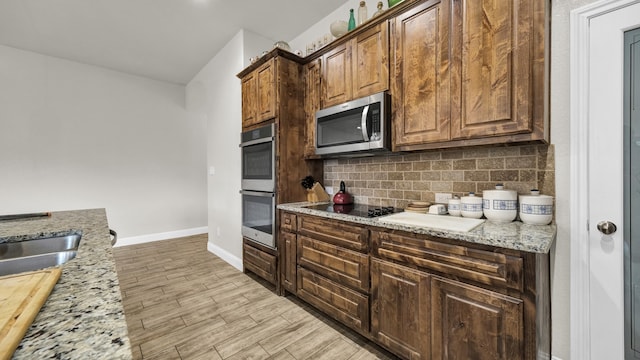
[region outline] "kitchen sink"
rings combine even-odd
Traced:
[[[78,251],[74,250],[69,250],[67,251],[61,251],[52,253],[48,253],[30,256],[19,257],[10,259],[0,260],[0,276],[14,274],[28,271],[32,271],[55,266],[59,266],[76,257]]]
[[[32,239],[16,242],[0,244],[0,276],[35,270],[55,266],[59,266],[76,257],[81,238],[81,234],[68,234],[66,235]]]
[[[81,235],[77,234],[70,234],[68,235],[28,240],[17,242],[0,244],[0,260],[16,258],[63,251],[77,249],[80,243]]]

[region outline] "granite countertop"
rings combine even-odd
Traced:
[[[82,236],[77,257],[62,265],[62,275],[13,355],[13,359],[43,359],[47,358],[68,359],[131,359],[132,357],[118,279],[115,266],[105,209],[84,210],[53,212],[50,217],[34,218],[18,220],[0,221],[0,242],[11,242],[23,239],[81,232]]]
[[[517,221],[506,224],[498,224],[487,221],[468,232],[459,232],[416,226],[391,224],[379,222],[376,218],[359,217],[346,214],[334,213],[306,208],[305,206],[329,203],[318,203],[300,202],[277,205],[278,209],[299,213],[352,222],[372,226],[404,231],[432,236],[460,240],[480,244],[536,253],[548,253],[556,237],[556,225],[548,225],[544,226],[524,224]]]

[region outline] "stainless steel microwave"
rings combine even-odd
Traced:
[[[390,101],[388,93],[383,92],[317,111],[315,116],[316,132],[316,141],[315,154],[323,156],[349,154],[354,155],[372,155],[376,152],[390,151]]]

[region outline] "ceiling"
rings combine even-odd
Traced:
[[[185,84],[242,28],[275,40],[291,40],[343,4],[343,0],[124,0],[0,0],[0,44],[12,47],[174,83]]]

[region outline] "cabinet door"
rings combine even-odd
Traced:
[[[392,97],[393,119],[395,130],[394,146],[411,145],[450,140],[450,125],[449,50],[449,13],[450,3],[446,1],[435,5],[430,1],[396,17],[392,22],[393,66]]]
[[[383,345],[390,350],[406,359],[429,359],[430,317],[429,281],[431,277],[426,273],[420,272],[406,267],[372,258],[371,267],[371,298],[372,302],[371,315],[371,335]]]
[[[296,275],[296,234],[282,231],[284,232],[280,232],[279,242],[280,270],[280,276],[281,286],[286,290],[292,293],[296,294],[296,282],[297,284]]]
[[[298,265],[311,270],[341,284],[366,293],[369,293],[369,259],[368,255],[364,254],[301,235],[299,235],[297,241],[297,259]]]
[[[369,231],[366,227],[352,223],[314,216],[307,216],[297,215],[297,228],[298,234],[302,235],[331,244],[348,249],[364,253],[368,252],[369,246]]]
[[[242,125],[243,129],[248,127],[258,122],[257,117],[257,80],[255,72],[251,72],[242,78]]]
[[[523,358],[523,304],[521,300],[458,282],[433,276],[431,287],[432,331],[432,359],[454,359],[495,360],[499,359],[514,360]]]
[[[305,140],[304,155],[306,158],[315,157],[315,149],[316,139],[315,128],[315,114],[320,108],[321,78],[321,59],[318,59],[306,65],[305,72]]]
[[[341,285],[299,266],[297,276],[298,284],[297,296],[319,309],[340,322],[354,329],[362,334],[367,335],[369,331],[369,297],[365,295]]]
[[[321,107],[325,108],[346,102],[352,98],[352,91],[351,58],[350,47],[345,43],[322,56],[322,79],[321,83],[322,89],[322,102]]]
[[[389,50],[388,25],[386,21],[377,26],[366,31],[360,34],[350,42],[351,50],[352,82],[352,98],[359,98],[389,89]]]
[[[276,286],[277,280],[277,273],[276,269],[277,261],[276,256],[268,253],[250,245],[250,241],[246,240],[243,240],[243,264],[245,272],[248,270],[258,275]]]
[[[256,70],[257,94],[257,122],[262,122],[273,118],[277,116],[276,109],[276,67],[275,58],[272,58]]]
[[[477,0],[471,1],[452,0],[452,55],[451,76],[452,93],[451,106],[452,138],[463,139],[532,132],[533,128],[533,58],[539,54],[533,47],[534,27],[534,9],[540,1],[536,0],[517,0],[511,1]],[[538,21],[535,27],[544,27],[544,21]]]

